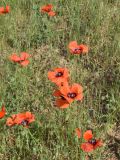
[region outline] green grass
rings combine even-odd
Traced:
[[[5,118],[0,121],[0,160],[81,160],[85,160],[85,153],[80,149],[80,145],[83,139],[78,140],[74,133],[75,128],[81,127],[84,133],[88,128],[93,129],[95,136],[104,140],[104,146],[90,154],[92,160],[109,160],[112,155],[114,155],[114,152],[110,153],[109,142],[110,140],[109,133],[114,131],[118,126],[120,110],[119,90],[120,84],[120,55],[120,18],[120,12],[119,8],[120,4],[119,0],[59,0],[55,1],[43,0],[44,1],[36,0],[0,0],[0,6],[7,5],[7,4],[11,6],[11,10],[10,14],[0,16],[0,104],[4,103],[7,110],[7,114]],[[60,110],[54,107],[54,97],[52,96],[55,86],[47,79],[47,72],[56,67],[66,67],[70,70],[71,83],[80,83],[84,89],[84,99],[82,103],[78,102],[73,102],[69,108],[65,110]],[[15,113],[23,112],[30,111],[34,113],[36,117],[36,120],[29,129],[24,128],[21,126],[17,126],[10,128],[5,125],[7,117],[8,117]],[[18,65],[15,65],[9,61],[9,56],[13,53],[19,53],[25,51],[32,55],[31,62],[26,68],[22,68]],[[76,40],[80,43],[84,43],[88,45],[90,49],[89,54],[82,56],[78,56],[70,55],[67,47],[69,42],[75,40]],[[52,3],[57,13],[57,17],[48,18],[47,15],[41,15],[39,12],[39,7],[48,3]],[[116,155],[118,156],[116,149],[115,151]]]

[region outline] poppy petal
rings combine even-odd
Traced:
[[[17,124],[21,124],[21,123],[25,118],[25,114],[24,113],[20,113],[15,115],[17,116],[14,118],[14,123]]]
[[[91,130],[87,130],[83,135],[83,138],[88,141],[89,140],[93,138],[93,135]]]
[[[48,74],[48,79],[52,81],[54,78],[55,80],[55,72],[49,71]]]
[[[70,103],[72,103],[75,99],[70,98],[67,96],[62,96]]]
[[[69,83],[65,83],[63,87],[60,88],[60,92],[64,95],[66,95],[70,92],[70,88],[68,84]]]
[[[79,46],[83,54],[84,53],[88,53],[88,47],[86,45],[80,44]]]
[[[81,101],[83,98],[84,97],[82,93],[80,94],[78,94],[76,98],[76,100]]]
[[[47,4],[49,5],[42,6],[40,10],[40,11],[44,13],[45,12],[50,12],[52,10],[53,6],[51,4]]]
[[[57,14],[53,11],[51,11],[47,14],[52,17],[56,15]]]
[[[66,70],[68,69],[65,68],[56,68],[53,70],[57,73],[58,72],[62,72],[62,73]]]
[[[77,138],[81,138],[81,129],[80,128],[76,128],[75,133],[76,131],[76,135],[79,137]]]
[[[82,143],[81,145],[81,149],[86,152],[90,152],[93,151],[93,145],[92,145],[88,143]]]
[[[27,111],[25,114],[26,117],[30,118],[32,116],[31,112]]]
[[[69,103],[65,100],[61,99],[57,99],[55,103],[57,107],[61,108],[62,109],[68,108],[69,107]]]
[[[2,108],[0,112],[0,119],[4,117],[6,113],[5,106],[2,106]]]
[[[68,46],[70,50],[73,50],[78,47],[78,45],[76,41],[73,41],[69,43],[69,46]]]
[[[21,57],[20,55],[21,60],[25,60],[29,58],[31,56],[29,54],[25,52],[21,52]]]
[[[61,92],[58,90],[56,90],[53,94],[53,96],[58,97],[62,96]]]
[[[28,60],[24,60],[26,61],[22,61],[20,64],[24,67],[26,66],[31,62]]]
[[[26,112],[25,116],[26,114],[26,117],[27,121],[28,119],[28,123],[34,122],[35,120],[35,116],[30,112]]]
[[[10,6],[6,6],[5,11],[4,9],[4,13],[9,13],[10,11]]]
[[[4,12],[4,7],[0,7],[0,14],[3,14]]]
[[[14,125],[14,120],[13,122],[12,118],[8,118],[6,122],[7,127],[8,126],[10,126]]]
[[[80,85],[75,83],[75,84],[72,85],[71,90],[73,92],[78,93],[78,94],[83,92],[83,87]]]
[[[57,79],[53,82],[59,87],[62,87],[66,85],[66,82],[68,84],[67,80],[62,77]]]
[[[15,54],[13,54],[10,56],[10,60],[14,62],[20,62],[21,60],[21,58]]]
[[[100,140],[97,140],[96,144],[93,146],[95,150],[97,147],[101,147],[103,144],[104,143]]]

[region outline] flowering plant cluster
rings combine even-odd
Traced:
[[[83,88],[80,84],[74,83],[71,86],[69,83],[70,79],[69,74],[69,72],[67,68],[56,68],[48,72],[48,79],[55,84],[56,84],[57,88],[52,95],[56,97],[55,104],[58,108],[63,109],[65,109],[69,107],[72,102],[77,101],[82,101],[83,99]],[[19,113],[11,115],[11,117],[7,118],[6,125],[9,126],[21,125],[28,128],[30,124],[31,123],[35,121],[35,115],[30,112],[31,111],[27,111],[23,113]],[[83,140],[84,138],[85,142],[81,144],[80,148],[84,151],[86,152],[90,152],[103,145],[101,140],[99,139],[94,138],[93,134],[91,130],[87,130],[83,135]],[[31,55],[25,52],[21,52],[19,55],[15,53],[12,54],[9,59],[16,64],[18,64],[23,67],[29,66],[30,62],[29,58],[30,60]],[[77,41],[71,41],[68,46],[69,52],[74,55],[79,55],[88,53],[89,49],[87,45],[83,44],[78,44]],[[56,12],[53,9],[53,5],[51,4],[46,5],[39,8],[41,9],[39,10],[41,14],[46,14],[51,17],[56,16]],[[0,15],[7,14],[5,13],[10,13],[10,6],[5,6],[7,7],[0,7]],[[3,105],[0,112],[0,119],[4,118],[6,114],[6,110],[4,105]],[[77,128],[76,131],[78,138],[81,138],[82,136],[81,129]]]
[[[81,85],[77,84],[76,83],[71,86],[70,87],[68,80],[69,82],[69,76],[68,69],[64,68],[56,68],[52,71],[49,71],[48,74],[48,78],[58,86],[58,88],[53,94],[56,98],[57,96],[56,103],[54,104],[60,108],[68,108],[71,103],[75,100],[80,101],[83,99],[83,89]]]

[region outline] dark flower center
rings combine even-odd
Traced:
[[[66,95],[70,98],[74,98],[78,95],[75,93],[69,93]]]
[[[26,120],[24,120],[20,123],[24,126],[27,126],[29,122]]]
[[[82,51],[82,48],[75,48],[74,50],[75,52],[80,51]]]
[[[62,100],[66,100],[62,95],[61,98]]]
[[[63,73],[61,72],[59,72],[54,76],[59,77],[63,76]]]
[[[87,142],[91,143],[89,144],[96,145],[97,142],[96,139],[92,139]]]

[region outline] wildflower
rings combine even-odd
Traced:
[[[47,4],[49,5],[45,5],[41,7],[41,12],[45,13],[44,12],[50,13],[48,12],[52,11],[53,5],[51,4]]]
[[[71,41],[73,42],[70,42],[68,47],[71,53],[74,54],[79,54],[88,53],[88,47],[86,45],[82,44],[78,45],[76,41]]]
[[[83,99],[83,89],[81,85],[77,84],[76,83],[71,86],[70,87],[67,83],[62,87],[61,86],[60,91],[63,97],[70,103],[71,103],[75,100],[80,101]]]
[[[0,119],[1,119],[5,116],[6,112],[5,106],[3,105],[0,112]]]
[[[78,138],[81,138],[81,129],[80,128],[76,128],[75,132]]]
[[[65,68],[56,68],[52,71],[49,71],[48,74],[49,81],[50,80],[57,85],[60,86],[64,85],[64,83],[68,81],[69,75],[68,70]]]
[[[10,6],[5,6],[7,7],[0,7],[0,14],[5,14],[10,12]]]
[[[58,98],[55,103],[56,103],[57,106],[61,108],[68,108],[70,104],[71,103],[75,100],[82,100],[83,96],[82,90],[83,92],[82,86],[81,86],[78,84],[74,84],[71,86],[68,85],[68,83],[64,83],[64,84],[61,88],[60,86],[60,90],[56,90],[53,94],[54,96]]]
[[[46,13],[50,16],[55,16],[57,14],[51,9],[53,9],[53,5],[52,4],[48,4],[48,5],[43,6],[40,8],[40,12],[45,13]]]
[[[102,141],[100,140],[96,140],[98,139],[93,138],[93,135],[91,130],[87,130],[84,134],[83,137],[87,142],[81,144],[81,149],[86,152],[90,152],[101,146],[102,146]]]
[[[20,113],[12,115],[11,117],[7,119],[6,125],[8,126],[19,125],[23,125],[24,127],[28,127],[30,123],[34,122],[35,121],[35,117],[34,114],[33,114],[30,112],[26,112],[24,113]]]
[[[31,56],[29,54],[25,52],[21,52],[20,56],[16,55],[16,53],[15,53],[10,56],[10,60],[16,63],[18,63],[22,66],[24,66],[24,67],[28,65],[30,61],[27,59]]]

